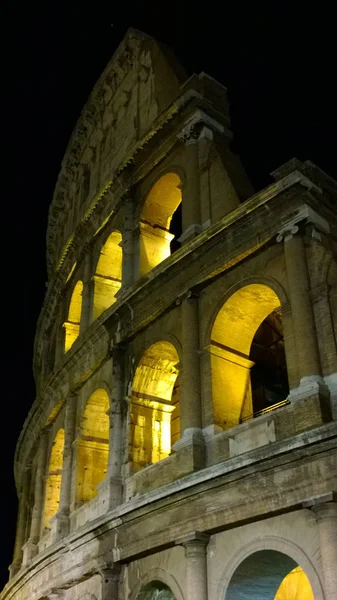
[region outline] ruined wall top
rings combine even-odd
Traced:
[[[93,199],[113,177],[127,160],[132,148],[150,129],[155,119],[179,94],[181,84],[187,79],[186,74],[167,49],[150,37],[134,29],[129,29],[93,90],[71,136],[62,164],[49,213],[47,236],[47,265],[50,279],[76,226],[90,208]]]

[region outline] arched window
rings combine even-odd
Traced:
[[[59,507],[63,460],[64,442],[64,430],[60,429],[56,435],[52,447],[46,480],[43,525],[43,529],[51,529],[50,520],[56,513]]]
[[[153,344],[145,351],[137,367],[132,385],[131,402],[131,416],[130,449],[134,470],[138,470],[143,467],[161,460],[170,454],[172,444],[180,438],[179,399],[178,371],[177,364],[179,360],[177,353],[173,345],[165,341],[161,341]]]
[[[101,250],[94,278],[94,297],[93,318],[95,319],[116,301],[116,294],[121,287],[122,269],[122,250],[121,245],[122,237],[120,231],[114,231],[107,240]]]
[[[69,350],[77,338],[79,334],[80,330],[80,325],[82,305],[82,301],[83,285],[82,281],[78,281],[75,286],[72,294],[69,306],[68,316],[68,320],[64,323],[65,333],[65,353]]]
[[[245,420],[270,409],[286,399],[289,392],[283,338],[282,323],[279,298],[270,287],[260,284],[250,284],[238,290],[228,299],[218,313],[212,329],[210,350],[211,354],[213,405],[215,423],[225,429],[230,428]]]
[[[224,600],[233,600],[239,598],[255,600],[255,598],[264,598],[272,600],[314,600],[312,588],[308,578],[302,568],[298,566],[292,558],[280,552],[273,550],[262,550],[254,553],[243,560],[234,573],[228,586]]]
[[[181,188],[181,181],[178,175],[172,172],[164,175],[154,184],[149,193],[144,204],[140,217],[140,274],[143,275],[152,269],[170,255],[172,250],[176,249],[177,244],[172,247],[175,238],[179,236],[181,232],[181,211],[177,210],[182,201]],[[173,213],[177,213],[176,214],[172,222]],[[172,232],[173,227],[170,226],[174,224],[174,232]]]
[[[97,389],[91,396],[86,404],[81,423],[81,433],[78,441],[77,464],[77,482],[76,499],[79,504],[89,501],[97,495],[97,486],[101,483],[105,476],[107,470],[109,443],[109,398],[107,392],[103,389]]]

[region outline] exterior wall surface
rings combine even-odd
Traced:
[[[96,85],[70,140],[50,209],[47,239],[49,284],[37,327],[34,355],[37,396],[18,440],[14,469],[19,501],[18,525],[9,580],[0,597],[5,600],[231,600],[234,580],[246,558],[266,552],[300,568],[309,581],[314,600],[336,600],[337,588],[337,183],[313,164],[293,159],[273,173],[274,183],[255,194],[239,160],[230,149],[231,134],[226,89],[204,73],[187,78],[182,69],[149,37],[131,28]],[[50,462],[59,430],[64,430],[63,462]],[[48,476],[60,483],[45,517]],[[241,588],[242,597],[254,599],[264,574],[262,566],[250,590]],[[70,310],[74,289],[80,290],[75,310]],[[97,280],[105,291],[97,308]],[[279,600],[264,587],[264,599]],[[290,600],[305,600],[295,588]]]

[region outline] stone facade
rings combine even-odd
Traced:
[[[37,395],[18,442],[15,460],[15,477],[20,502],[15,546],[9,581],[0,595],[1,600],[98,600],[127,599],[226,600],[233,598],[273,598],[333,600],[337,598],[337,423],[337,183],[313,164],[294,159],[273,173],[275,183],[255,194],[237,156],[233,155],[226,89],[204,73],[188,78],[166,49],[144,34],[130,29],[98,82],[76,126],[65,155],[50,210],[47,238],[49,285],[36,332],[34,363]]]

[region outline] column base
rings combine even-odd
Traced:
[[[201,469],[205,467],[205,461],[206,457],[204,436],[201,429],[197,428],[189,428],[184,431],[182,438],[173,445],[172,450],[176,455],[177,469],[180,477]]]
[[[322,377],[314,375],[315,376],[309,376],[303,377],[300,381],[300,383],[297,387],[290,391],[288,398],[290,401],[308,397],[312,395],[323,395],[329,397],[330,393],[328,386]]]
[[[115,508],[121,504],[122,500],[122,478],[118,477],[109,477],[99,484],[98,489],[99,502],[106,505],[106,511],[111,510]]]
[[[14,562],[8,567],[9,573],[9,578],[10,580],[15,577],[15,576],[19,571],[21,568],[21,563],[18,563]]]
[[[330,391],[323,378],[319,376],[309,376],[301,379],[299,386],[290,392],[288,399],[294,407],[293,418],[296,425],[296,432],[304,431],[331,421],[332,417],[330,401]]]
[[[55,542],[67,536],[69,532],[70,526],[69,519],[69,515],[61,512],[57,512],[50,520],[51,526],[51,534],[53,542]]]
[[[178,241],[183,245],[187,243],[192,239],[196,237],[202,230],[202,226],[199,224],[192,224],[185,230],[179,238]]]
[[[330,396],[331,406],[332,416],[334,420],[337,420],[337,372],[324,377],[324,381],[325,383],[328,387],[330,392]]]
[[[27,566],[28,566],[33,559],[38,553],[38,541],[28,540],[24,546],[23,547],[23,555],[22,566],[26,567]]]

